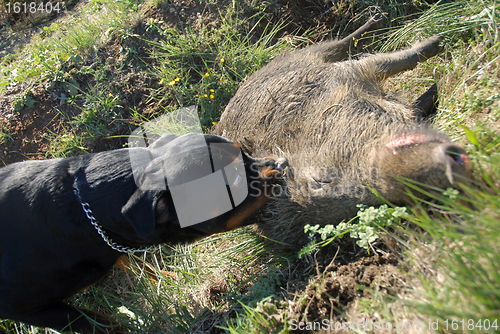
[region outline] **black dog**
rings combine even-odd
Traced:
[[[15,163],[0,169],[0,316],[38,326],[84,333],[124,333],[124,329],[108,316],[76,308],[63,303],[64,299],[89,287],[109,271],[123,253],[163,243],[191,242],[208,235],[233,229],[251,223],[250,219],[268,200],[268,189],[279,181],[286,163],[284,159],[254,159],[242,153],[238,146],[221,137],[210,135],[188,134],[183,136],[165,135],[148,148],[127,148],[70,158]],[[228,190],[241,185],[246,176],[246,197],[236,200],[233,190],[231,210],[197,224],[181,228],[171,188],[189,181],[187,174],[207,162],[213,167],[218,162],[221,168],[233,161],[240,162],[243,170],[225,171],[225,183]],[[130,158],[134,155],[152,157],[150,161],[134,170]],[[201,139],[206,143],[205,147],[189,149],[191,143]],[[166,185],[148,184],[159,180],[157,175],[162,175],[161,181]],[[107,326],[94,327],[93,321]]]

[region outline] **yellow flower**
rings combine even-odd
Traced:
[[[216,125],[218,123],[216,122],[212,122],[212,125]]]
[[[214,93],[216,91],[214,89],[210,89],[210,92]]]
[[[226,60],[224,58],[220,58],[220,62],[222,63]]]
[[[213,99],[214,97],[214,95],[212,93],[209,97],[211,98],[209,99]]]
[[[164,83],[164,78],[162,78],[159,83],[160,85]]]
[[[170,81],[169,84],[171,86],[175,85],[176,82],[173,80],[174,81]]]
[[[203,97],[207,98],[209,96],[206,94],[204,94]]]
[[[197,93],[195,97],[198,98],[199,96]]]
[[[210,71],[214,70],[212,69],[214,68],[209,68]]]
[[[205,77],[209,77],[210,75],[208,72],[204,74]]]
[[[180,81],[180,78],[178,77],[173,80],[176,82]]]
[[[114,94],[110,93],[109,92],[108,97],[113,97],[113,95]]]

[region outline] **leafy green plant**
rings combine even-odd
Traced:
[[[14,108],[14,110],[18,111],[22,110],[25,106],[31,108],[35,105],[36,101],[32,99],[30,95],[29,94],[29,90],[21,94],[14,100],[12,104]]]
[[[13,87],[20,83],[25,82],[30,79],[43,80],[47,79],[52,80],[61,74],[61,69],[63,65],[71,56],[69,53],[52,50],[37,50],[24,55],[23,60],[0,65],[0,89],[4,89],[9,87]]]
[[[0,144],[4,144],[5,143],[9,140],[12,140],[12,137],[10,133],[10,130],[8,126],[2,123],[0,123]]]
[[[385,232],[387,227],[389,227],[407,216],[406,207],[397,207],[391,208],[385,204],[377,208],[359,204],[359,210],[357,216],[348,222],[342,222],[335,226],[326,224],[323,228],[319,225],[312,226],[308,224],[304,227],[304,232],[309,234],[310,244],[304,247],[299,253],[299,257],[312,252],[322,246],[326,246],[337,238],[341,238],[349,232],[350,238],[359,239],[355,242],[358,246],[368,250],[371,244],[379,238],[379,233]],[[318,234],[321,240],[320,242],[315,242]]]

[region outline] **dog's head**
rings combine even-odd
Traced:
[[[276,191],[273,187],[280,185],[287,159],[266,158],[262,159],[255,159],[243,153],[239,146],[220,136],[197,134],[187,134],[182,136],[164,135],[157,140],[148,148],[152,159],[140,172],[135,172],[138,188],[122,208],[122,213],[131,224],[139,237],[156,242],[188,242],[210,234],[226,231],[252,223],[251,219]]]

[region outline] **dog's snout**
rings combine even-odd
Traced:
[[[288,165],[288,161],[287,159],[283,157],[279,158],[271,157],[268,157],[264,158],[258,159],[262,164],[262,166],[268,169],[275,170],[282,172],[285,170]]]

